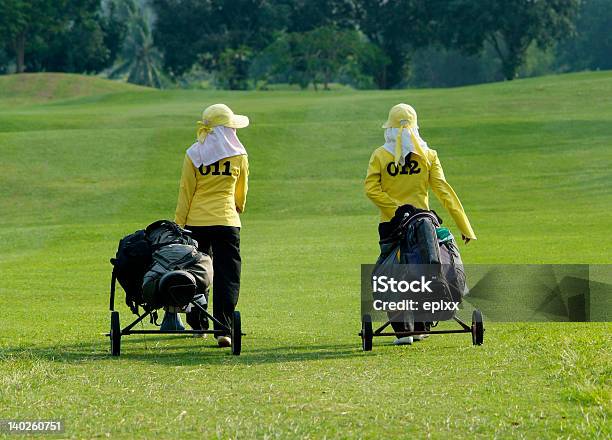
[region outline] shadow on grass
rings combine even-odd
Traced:
[[[109,353],[108,344],[75,344],[41,347],[8,347],[0,348],[0,361],[13,361],[33,359],[72,364],[96,361],[109,362],[135,361],[176,366],[187,365],[207,365],[266,364],[296,362],[305,362],[358,357],[363,356],[359,343],[353,344],[331,344],[267,347],[251,350],[244,346],[240,356],[232,356],[229,348],[219,348],[213,345],[213,339],[189,341],[184,344],[159,345],[180,337],[169,337],[160,340],[150,339],[145,342],[142,338],[122,341],[122,351],[120,357],[112,357]]]
[[[228,348],[218,348],[212,338],[202,339],[190,338],[183,335],[161,335],[150,338],[131,337],[122,338],[121,356],[115,358],[110,355],[108,341],[89,343],[64,344],[55,346],[40,346],[0,347],[0,361],[39,360],[69,364],[100,362],[105,366],[109,362],[138,362],[169,366],[236,365],[259,365],[294,362],[315,362],[325,360],[370,358],[389,355],[394,352],[405,355],[410,353],[422,355],[426,349],[428,359],[437,358],[445,359],[463,350],[472,348],[471,340],[463,335],[448,335],[432,336],[432,340],[441,337],[446,340],[431,346],[430,342],[421,342],[409,347],[399,347],[391,345],[392,338],[377,338],[372,352],[363,353],[357,337],[354,343],[335,343],[310,345],[306,343],[292,346],[282,345],[271,347],[251,348],[248,339],[244,341],[242,355],[233,356]],[[458,336],[462,339],[459,343]]]

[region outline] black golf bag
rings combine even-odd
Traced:
[[[377,262],[377,266],[392,264],[404,264],[415,269],[415,274],[426,271],[428,276],[434,278],[431,286],[437,297],[450,301],[460,302],[467,291],[465,274],[461,258],[453,237],[446,228],[441,228],[442,221],[435,211],[422,210],[409,205],[404,205],[397,209],[394,217],[391,221],[391,234],[380,240],[381,254]],[[411,312],[389,312],[388,315],[395,332],[428,331],[432,322],[414,322]],[[455,313],[449,310],[441,319],[452,319]]]
[[[125,302],[134,314],[139,315],[139,306],[148,311],[168,306],[184,308],[194,299],[202,305],[206,305],[209,285],[212,279],[212,262],[209,256],[201,253],[197,249],[197,242],[191,238],[188,231],[181,228],[173,222],[166,220],[161,220],[153,223],[143,230],[139,230],[120,240],[116,257],[111,259],[113,269],[111,287],[111,309],[113,309],[115,286],[117,280],[126,294]]]

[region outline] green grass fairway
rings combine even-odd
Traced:
[[[410,347],[391,347],[391,339],[376,339],[371,354],[360,351],[359,266],[377,258],[377,211],[364,195],[362,183],[371,151],[383,143],[382,125],[391,106],[404,100],[417,108],[422,135],[439,153],[448,179],[460,196],[480,240],[460,248],[467,263],[610,263],[612,212],[612,71],[542,78],[464,88],[430,90],[299,92],[156,91],[79,76],[39,75],[0,78],[0,419],[63,419],[67,438],[450,438],[611,438],[612,340],[610,323],[488,324],[483,347],[472,347],[469,335],[441,335]],[[212,341],[181,337],[125,337],[120,359],[108,356],[108,294],[110,263],[120,237],[159,218],[173,218],[183,154],[195,136],[195,124],[204,106],[221,101],[251,118],[251,126],[239,133],[250,154],[251,184],[242,232],[243,280],[239,305],[246,334],[240,358],[214,347]],[[132,318],[119,293],[122,324]]]

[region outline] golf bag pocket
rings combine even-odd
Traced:
[[[376,265],[381,265],[396,264],[400,262],[400,248],[399,244],[395,243],[382,243],[381,241],[380,245],[381,253],[377,261]]]
[[[433,216],[425,215],[421,215],[408,223],[405,234],[404,239],[401,244],[401,262],[405,264],[440,264],[440,251],[436,234],[437,223]]]
[[[454,300],[449,283],[447,282],[443,268],[440,276],[431,283],[431,289],[433,292],[432,296],[438,300],[442,300],[445,304],[449,304],[455,301]],[[455,315],[454,309],[447,309],[440,311],[436,312],[436,321],[442,321],[451,320]]]
[[[115,257],[110,260],[113,265],[113,274],[125,292],[126,296],[125,303],[136,315],[138,306],[143,304],[142,280],[144,275],[151,263],[151,247],[144,230],[139,230],[121,239]]]
[[[452,235],[439,244],[443,275],[448,285],[453,301],[461,302],[463,297],[468,293],[465,271],[459,251]]]
[[[171,244],[161,248],[154,253],[152,258],[153,262],[150,268],[144,276],[142,286],[144,299],[148,306],[155,309],[166,306],[184,308],[197,298],[200,303],[202,294],[207,302],[209,288],[213,275],[212,261],[209,256],[198,251],[194,246],[185,244]]]

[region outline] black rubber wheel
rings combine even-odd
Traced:
[[[473,345],[482,345],[484,338],[484,326],[482,314],[479,310],[474,310],[472,316],[472,325],[471,329]]]
[[[241,341],[242,337],[241,326],[241,317],[240,312],[234,311],[232,320],[231,335],[231,342],[232,340],[231,350],[232,354],[236,356],[240,355],[241,351]]]
[[[111,314],[110,337],[111,356],[120,356],[121,334],[121,330],[118,311],[112,311]]]
[[[373,334],[373,330],[371,316],[366,314],[362,319],[362,329],[361,333],[362,343],[362,347],[363,351],[372,351]]]

